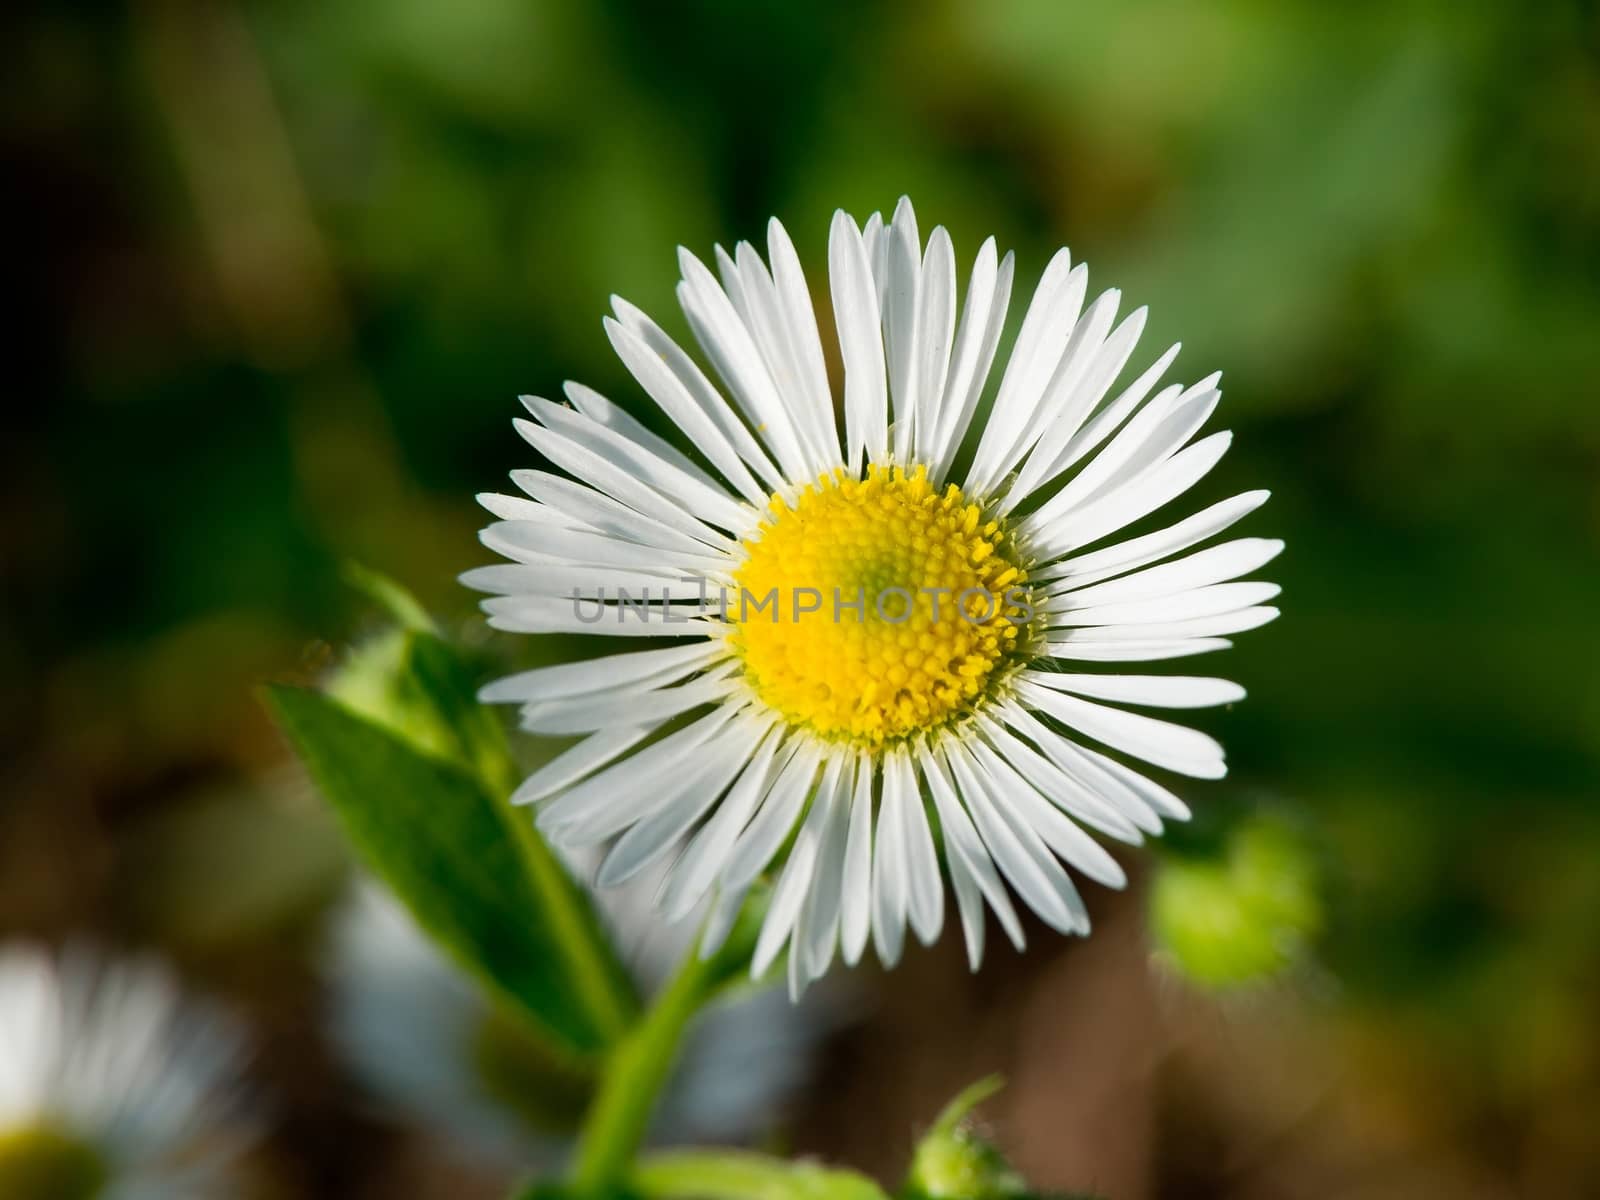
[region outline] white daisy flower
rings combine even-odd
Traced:
[[[368,882],[355,889],[336,917],[328,962],[335,1041],[367,1091],[426,1130],[445,1130],[451,1143],[475,1156],[487,1155],[507,1166],[557,1169],[568,1154],[589,1093],[569,1065],[545,1052],[515,1019],[497,1010],[477,985],[439,951],[390,893]],[[828,1026],[826,1009],[808,1005],[799,1021],[781,993],[765,990],[732,994],[710,1004],[691,1029],[660,1103],[650,1136],[662,1144],[748,1141],[767,1131],[806,1078],[811,1052]],[[599,896],[599,909],[644,992],[662,985],[686,948],[687,938],[653,917],[646,879]]]
[[[0,1195],[68,1200],[174,1200],[181,1197],[212,1198],[235,1194],[229,1172],[253,1130],[243,1111],[240,1080],[245,1043],[231,1024],[214,1010],[185,998],[169,972],[150,960],[110,962],[79,946],[57,957],[29,946],[0,950]]]
[[[526,780],[515,799],[542,805],[539,823],[562,846],[610,843],[599,881],[613,884],[673,855],[660,904],[679,917],[710,893],[719,905],[706,942],[713,947],[748,889],[786,848],[752,968],[762,973],[788,945],[791,988],[822,975],[837,954],[855,964],[870,938],[885,965],[899,959],[906,927],[931,942],[944,924],[940,842],[974,969],[983,955],[985,902],[1019,948],[1024,936],[1007,886],[1056,930],[1087,933],[1088,912],[1066,869],[1121,887],[1123,869],[1084,828],[1130,844],[1188,814],[1183,802],[1124,758],[1202,779],[1224,775],[1223,748],[1205,734],[1121,707],[1194,708],[1239,700],[1235,683],[1125,667],[1228,647],[1227,636],[1271,621],[1275,584],[1235,581],[1277,555],[1281,542],[1250,537],[1196,550],[1267,499],[1252,491],[1123,541],[1116,536],[1181,496],[1221,459],[1229,433],[1194,438],[1219,401],[1218,376],[1158,387],[1177,345],[1116,391],[1146,318],[1142,308],[1117,323],[1118,291],[1087,300],[1087,270],[1060,250],[1038,283],[985,418],[975,421],[1012,296],[1013,260],[985,241],[958,307],[954,247],[941,227],[923,245],[910,203],[902,199],[890,223],[835,213],[829,243],[829,286],[844,380],[839,420],[810,294],[790,237],[775,219],[768,227],[769,264],[748,244],[716,253],[717,275],[683,249],[678,295],[693,336],[722,386],[645,314],[618,298],[604,328],[629,371],[696,450],[687,456],[594,390],[568,383],[569,406],[531,397],[518,430],[561,474],[530,469],[511,476],[526,496],[481,496],[496,518],[481,539],[512,562],[467,573],[498,629],[666,639],[656,647],[529,671],[488,686],[485,701],[520,703],[525,730],[584,738]]]

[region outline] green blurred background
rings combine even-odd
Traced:
[[[676,330],[674,248],[760,238],[772,213],[790,228],[820,300],[831,210],[868,214],[910,193],[925,227],[948,225],[964,265],[988,233],[1018,252],[1020,299],[1059,244],[1152,315],[1141,360],[1180,338],[1179,378],[1225,370],[1221,423],[1239,434],[1206,497],[1268,485],[1276,496],[1245,532],[1285,537],[1283,618],[1227,656],[1250,701],[1207,722],[1228,744],[1234,776],[1186,790],[1201,818],[1169,847],[1169,869],[1212,863],[1242,821],[1292,829],[1315,863],[1285,922],[1316,937],[1275,981],[1219,997],[1150,959],[1143,869],[1130,897],[1096,896],[1099,931],[1081,946],[1038,935],[1026,958],[1003,948],[970,980],[953,939],[866,983],[862,1023],[833,1040],[785,1144],[889,1171],[948,1092],[995,1066],[1014,1082],[989,1111],[1034,1182],[1128,1196],[1552,1197],[1591,1194],[1600,1166],[1600,13],[1594,3],[1286,3],[818,2],[144,0],[8,8],[3,145],[11,288],[8,429],[0,454],[5,624],[0,629],[0,932],[157,945],[249,1013],[274,1053],[261,1072],[281,1100],[260,1172],[282,1196],[469,1195],[414,1165],[407,1134],[363,1112],[319,1034],[318,928],[345,871],[343,851],[255,700],[259,680],[314,678],[373,617],[339,572],[353,558],[401,579],[470,639],[515,655],[478,625],[454,574],[483,560],[472,496],[532,457],[510,428],[519,391],[551,395],[570,376],[638,404],[599,327],[614,291]],[[1181,940],[1227,959],[1225,916]]]

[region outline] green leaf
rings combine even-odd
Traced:
[[[605,1050],[632,1026],[638,1001],[584,894],[535,831],[530,821],[466,765],[431,754],[320,693],[283,686],[268,689],[267,702],[368,864],[408,906],[416,919],[457,961],[515,1009],[520,1009],[571,1051],[587,1055]],[[444,704],[458,698],[444,645],[426,634],[413,634],[417,679]],[[464,724],[453,726],[467,745],[476,735]]]
[[[660,1154],[644,1158],[635,1169],[631,1189],[644,1197],[689,1200],[888,1200],[884,1191],[869,1178],[851,1170],[828,1167],[805,1161],[793,1162],[741,1151],[685,1151]]]

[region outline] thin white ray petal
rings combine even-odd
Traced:
[[[1088,877],[1108,887],[1120,888],[1126,885],[1126,874],[1109,852],[1042,795],[989,745],[979,742],[971,745],[974,758],[997,786],[993,794],[997,802],[1004,802],[1018,819],[1026,823],[1059,858]]]
[[[883,792],[879,807],[872,868],[872,894],[871,917],[873,942],[880,960],[886,968],[894,966],[902,954],[908,903],[907,888],[907,850],[900,813],[905,802],[897,779],[886,771],[883,776]]]
[[[864,754],[858,758],[850,799],[850,821],[841,888],[840,937],[841,954],[846,964],[853,965],[859,961],[867,943],[871,921],[871,867],[873,856],[873,769],[871,759]]]
[[[991,798],[992,784],[982,777],[973,759],[958,742],[946,743],[946,760],[991,858],[1020,898],[1047,924],[1061,933],[1078,933],[1078,917],[1063,888],[1072,889],[1065,872],[1031,832],[1008,821]]]
[[[1096,642],[1055,639],[1046,643],[1046,652],[1052,657],[1095,662],[1162,661],[1230,648],[1233,643],[1221,638],[1193,638],[1158,641]],[[1074,631],[1078,634],[1093,631]]]
[[[656,650],[629,652],[537,668],[511,675],[484,686],[478,693],[479,701],[485,703],[524,702],[532,700],[554,700],[608,691],[626,685],[647,682],[663,686],[695,671],[728,651],[718,641]]]
[[[524,396],[519,399],[540,424],[589,449],[622,470],[636,477],[711,525],[740,534],[752,524],[751,507],[738,501],[721,486],[710,486],[612,428],[570,408],[539,397]]]
[[[1145,833],[1158,836],[1162,831],[1160,811],[1147,802],[1140,793],[1103,768],[1092,752],[1072,739],[1046,727],[1039,719],[1014,701],[1005,701],[998,707],[997,718],[1006,728],[1026,737],[1061,771],[1079,785],[1112,805]]]
[[[619,712],[627,712],[627,720],[645,723],[665,720],[718,700],[747,686],[740,678],[731,675],[733,664],[725,662],[696,680],[627,697],[586,697],[526,705],[521,713],[520,725],[525,731],[549,735],[574,735],[592,732],[616,724]]]
[[[728,387],[744,414],[773,454],[787,479],[805,478],[807,471],[800,435],[782,401],[747,327],[710,271],[691,253],[680,247],[679,260],[683,276],[676,293],[695,338]]]
[[[1074,604],[1083,606],[1148,599],[1231,580],[1262,567],[1282,551],[1284,543],[1278,539],[1242,538],[1196,552],[1188,556],[1098,584],[1085,586],[1070,578],[1050,591],[1069,597]]]
[[[767,373],[798,435],[811,475],[820,474],[829,467],[834,456],[827,453],[821,426],[821,412],[810,396],[796,359],[793,341],[786,324],[773,278],[759,254],[749,242],[740,242],[736,248],[735,269],[740,280],[739,297],[735,302],[766,368]]]
[[[1271,600],[1281,593],[1281,587],[1274,583],[1250,581],[1216,584],[1152,598],[1080,607],[1071,602],[1076,598],[1069,594],[1050,601],[1046,607],[1051,628],[1102,626],[1142,626],[1230,613]]]
[[[1175,343],[1121,393],[1092,417],[1055,456],[1039,479],[1040,485],[1056,478],[1098,447],[1132,415],[1173,362],[1181,349],[1181,344]]]
[[[547,472],[523,469],[511,472],[518,487],[551,509],[567,514],[585,526],[607,534],[647,545],[660,545],[695,553],[729,553],[737,550],[737,543],[631,476],[546,430],[553,446],[564,443],[578,463],[589,457],[598,469],[583,478],[593,478],[599,487]]]
[[[1223,679],[1202,677],[1132,675],[1090,675],[1033,670],[1024,672],[1022,677],[1039,685],[1082,696],[1122,703],[1172,708],[1198,708],[1233,703],[1243,699],[1246,691],[1237,684]]]
[[[1226,772],[1222,748],[1215,740],[1199,731],[1072,697],[1021,680],[1017,694],[1034,707],[1111,748],[1159,766],[1199,778],[1221,778]]]
[[[1001,384],[964,487],[969,494],[988,495],[1001,480],[999,464],[1011,458],[1030,423],[1072,335],[1087,287],[1087,268],[1072,267],[1069,251],[1062,247],[1048,265],[1033,296],[1001,380]]]
[[[558,826],[590,809],[620,809],[626,812],[641,813],[648,810],[652,796],[649,784],[672,770],[705,745],[736,714],[730,707],[712,712],[570,788],[541,808],[538,820],[541,827]]]
[[[822,832],[815,877],[797,928],[805,983],[821,978],[831,965],[837,943],[842,905],[845,861],[852,809],[854,761],[842,754],[834,771],[827,821]]]
[[[1053,386],[1052,405],[1060,411],[1049,416],[1007,496],[1007,508],[1024,499],[1056,474],[1055,465],[1067,444],[1083,430],[1085,423],[1126,365],[1147,321],[1148,310],[1142,307],[1134,311],[1103,341],[1088,342],[1069,372],[1060,367],[1061,381]],[[1097,304],[1105,303],[1109,292]]]
[[[1007,253],[997,269],[995,240],[989,237],[980,248],[969,284],[938,418],[938,430],[930,460],[930,473],[936,481],[944,481],[959,449],[988,378],[1008,306],[1014,269],[1014,255]]]
[[[1097,297],[1076,323],[1064,349],[1018,438],[991,466],[992,477],[997,483],[1016,470],[1023,458],[1031,452],[1047,429],[1078,430],[1099,397],[1089,395],[1084,385],[1106,350],[1106,343],[1122,294],[1113,288]],[[1027,495],[1019,478],[1007,484],[996,508],[1006,512]]]
[[[1279,615],[1279,610],[1271,606],[1254,606],[1216,615],[1168,622],[1121,626],[1100,626],[1070,629],[1060,638],[1064,643],[1077,645],[1079,649],[1091,643],[1109,644],[1210,638],[1247,631],[1269,623]]]
[[[624,438],[635,443],[705,487],[721,492],[724,486],[712,477],[705,469],[667,440],[652,431],[630,413],[592,388],[575,381],[568,380],[563,383],[563,392],[580,413]]]
[[[809,290],[798,255],[787,232],[777,219],[773,218],[768,225],[768,247],[774,281],[796,364],[808,401],[815,409],[815,423],[821,433],[827,468],[842,465],[837,424],[816,317]]]
[[[886,775],[898,775],[898,788],[903,801],[900,807],[901,836],[904,842],[909,920],[918,938],[926,945],[933,944],[942,929],[944,916],[943,891],[937,855],[915,772],[910,759],[904,750],[897,750],[888,756],[885,763]]]
[[[513,804],[524,805],[540,801],[573,784],[613,760],[620,757],[654,731],[656,725],[616,727],[591,735],[535,770],[510,797]]]
[[[696,611],[689,606],[597,604],[588,599],[558,598],[534,596],[497,596],[484,600],[480,606],[488,615],[488,624],[493,628],[510,632],[537,634],[587,634],[610,637],[703,637],[714,633],[720,625],[678,610]]]
[[[806,739],[798,747],[775,781],[759,809],[739,838],[728,860],[724,874],[724,885],[743,886],[753,881],[765,868],[790,834],[810,795],[821,756],[819,744]]]
[[[847,445],[846,460],[852,470],[860,469],[863,453],[868,460],[881,462],[887,454],[887,384],[877,291],[862,240],[853,220],[841,210],[834,213],[829,242],[830,287],[844,372]]]
[[[817,796],[800,827],[773,892],[752,959],[751,976],[756,979],[765,974],[788,940],[798,921],[811,891],[825,831],[829,824],[841,760],[836,755],[825,762]],[[801,951],[797,943],[791,954],[799,956]]]
[[[632,323],[606,318],[602,324],[617,354],[642,388],[745,499],[756,506],[764,501],[764,490],[756,480],[735,442],[742,443],[758,469],[771,466],[762,452],[686,354],[675,346],[665,349],[670,340],[641,313],[613,297],[613,305],[619,313],[633,317]]]
[[[703,960],[708,960],[721,949],[735,925],[744,905],[748,887],[719,889],[700,936],[698,955]]]
[[[1040,579],[1069,579],[1081,586],[1116,576],[1183,551],[1228,528],[1263,504],[1270,495],[1265,489],[1242,494],[1217,503],[1162,530],[1067,559],[1040,572]]]
[[[909,463],[912,451],[916,404],[921,363],[916,340],[922,254],[914,218],[906,219],[901,212],[910,208],[903,199],[887,232],[886,276],[884,290],[883,326],[889,373],[889,383],[893,412],[893,454],[898,463]]]
[[[1047,523],[1037,520],[1039,514],[1032,514],[1022,522],[1041,558],[1054,558],[1087,545],[1154,512],[1193,486],[1215,466],[1231,443],[1231,433],[1219,432],[1194,443],[1145,473],[1058,520]]]
[[[738,836],[798,743],[792,741],[785,745],[783,728],[774,724],[750,756],[748,765],[714,812],[692,839],[663,882],[658,902],[667,919],[682,920],[703,898],[721,875]]]
[[[918,750],[920,766],[934,800],[950,857],[959,860],[995,913],[1008,938],[1019,951],[1025,948],[1025,938],[1022,926],[992,859],[966,809],[958,798],[939,756],[925,746]]]
[[[914,339],[918,361],[912,421],[913,460],[926,464],[932,459],[938,440],[937,423],[949,367],[956,314],[955,260],[953,246],[946,230],[941,226],[935,228],[930,237],[921,269]]]
[[[1164,817],[1185,822],[1191,818],[1190,809],[1182,800],[1169,790],[1110,757],[1084,747],[1082,752],[1096,765],[1132,791]]]
[[[1137,845],[1142,839],[1139,826],[1123,811],[1093,788],[1063,770],[1040,752],[1029,747],[1001,724],[986,717],[979,717],[979,727],[992,746],[1032,785],[1061,809],[1087,824],[1125,842]]]
[[[764,731],[758,721],[746,719],[707,747],[703,760],[692,772],[692,781],[669,797],[665,795],[658,807],[622,833],[601,863],[596,875],[596,886],[610,887],[622,884],[665,855],[718,800],[739,773],[751,749],[758,744]]]

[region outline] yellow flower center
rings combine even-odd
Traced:
[[[106,1164],[97,1150],[86,1142],[48,1125],[31,1125],[7,1130],[0,1129],[0,1196],[22,1200],[91,1200],[102,1193],[108,1180]]]
[[[838,470],[808,485],[792,504],[773,498],[767,517],[744,544],[749,557],[736,573],[725,603],[732,644],[757,695],[789,721],[830,739],[876,744],[932,730],[961,717],[988,695],[1023,648],[1031,613],[1024,575],[1007,532],[951,484],[941,493],[929,483],[925,470],[873,465],[859,481]]]

